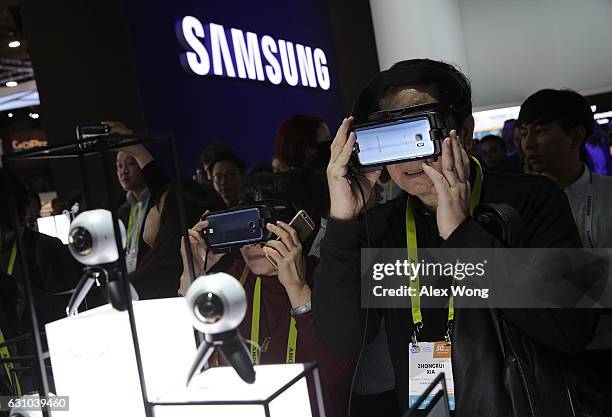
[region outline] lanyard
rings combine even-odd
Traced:
[[[14,267],[16,259],[17,253],[17,249],[16,242],[14,242],[12,248],[8,266],[7,270],[7,274],[9,275],[13,275]]]
[[[138,242],[138,235],[139,235],[142,218],[143,210],[143,206],[142,202],[138,202],[135,206],[131,206],[130,213],[128,221],[128,231],[127,246],[129,252],[133,242]],[[136,220],[136,225],[133,224],[134,216],[134,211],[137,211]],[[131,229],[134,225],[134,230]]]
[[[251,324],[250,351],[252,362],[257,365],[260,363],[260,358],[261,354],[259,346],[260,305],[261,299],[261,278],[257,276],[253,297],[252,322]],[[291,317],[288,339],[285,363],[295,363],[297,339],[297,331],[295,319]]]
[[[410,199],[408,197],[406,208],[406,227],[407,245],[408,261],[414,264],[418,263],[418,248],[416,228],[414,213],[410,203]],[[415,279],[410,281],[412,318],[415,328],[412,339],[413,343],[416,343],[416,335],[423,325],[419,294],[420,290],[419,275],[416,273]],[[477,159],[472,158],[476,166],[476,176],[470,203],[470,214],[472,214],[475,208],[479,204],[482,188],[483,174],[481,166]],[[454,317],[454,300],[452,294],[449,301],[448,320],[448,325],[446,337],[448,343],[450,340],[450,333],[452,324]]]
[[[593,176],[591,171],[589,171],[589,180],[587,184],[586,194],[585,201],[585,212],[584,227],[585,233],[586,243],[589,248],[594,248],[594,242],[592,230],[593,216],[593,188],[592,184],[593,180]]]
[[[12,371],[14,366],[12,362],[4,362],[3,364],[10,384],[14,387],[14,388],[20,398],[22,394],[21,386],[19,381],[16,375],[13,381]],[[14,242],[12,248],[7,270],[7,274],[12,276],[17,254],[17,249],[16,242]],[[5,346],[0,347],[0,358],[5,359],[10,359],[10,353],[7,345],[3,345]],[[5,338],[0,328],[0,344],[5,343]]]

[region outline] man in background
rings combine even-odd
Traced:
[[[232,146],[226,143],[218,142],[214,142],[205,147],[198,161],[195,180],[200,183],[212,183],[212,168],[211,163],[218,159],[219,155],[231,153],[234,153]]]
[[[212,181],[214,188],[221,196],[228,207],[236,205],[245,170],[245,166],[241,159],[233,152],[223,152],[217,155],[215,159],[211,161],[210,166]]]
[[[607,248],[612,246],[612,178],[591,172],[584,162],[584,141],[593,133],[594,117],[589,105],[581,95],[571,90],[556,90],[548,89],[539,91],[528,98],[521,107],[519,118],[522,128],[522,148],[535,172],[542,174],[554,180],[566,193],[584,246],[588,248],[598,247]]]
[[[585,141],[593,134],[594,118],[591,109],[584,97],[574,91],[546,89],[532,95],[522,104],[519,117],[522,130],[522,148],[535,172],[540,173],[552,179],[566,192],[584,248],[612,248],[612,178],[607,176],[591,172],[585,163]],[[612,349],[612,314],[601,315],[591,347],[599,349]]]
[[[494,171],[504,163],[507,159],[507,148],[505,142],[501,137],[494,135],[485,135],[480,141],[480,154],[486,166],[490,171]]]
[[[148,248],[142,237],[143,226],[150,206],[150,193],[146,186],[144,178],[136,160],[125,152],[119,151],[116,159],[117,177],[121,186],[126,193],[126,200],[124,204],[119,207],[118,214],[119,218],[123,221],[126,228],[127,239],[126,242],[126,264],[128,273],[135,270],[139,259],[142,259]]]

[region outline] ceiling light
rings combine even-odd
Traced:
[[[8,46],[11,48],[16,48],[20,46],[21,45],[20,41],[16,40],[8,43]]]
[[[5,85],[7,86],[5,87],[15,87],[19,84],[15,81],[7,81]]]
[[[40,117],[38,113],[29,113],[29,116],[33,119],[38,119]]]
[[[8,116],[10,118],[12,118],[13,117],[13,113],[10,113],[9,111]]]

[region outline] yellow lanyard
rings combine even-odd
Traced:
[[[127,233],[128,233],[127,244],[128,251],[129,251],[134,240],[134,238],[137,243],[140,230],[140,227],[142,219],[143,208],[142,202],[138,202],[135,206],[131,206],[130,211],[128,222],[128,226]],[[138,213],[136,219],[136,229],[134,232],[132,229],[134,217],[134,213],[137,209]],[[133,236],[136,235],[136,238]]]
[[[260,363],[259,333],[260,317],[261,287],[261,278],[257,276],[253,297],[252,323],[251,324],[250,351],[252,362],[256,365]],[[297,331],[295,319],[291,317],[287,346],[286,357],[286,363],[295,363],[296,357]]]
[[[410,199],[408,197],[406,208],[406,225],[407,247],[408,259],[410,263],[418,264],[418,249],[416,227],[414,213],[410,203]],[[418,330],[422,325],[422,317],[420,305],[420,297],[419,293],[420,289],[419,276],[417,273],[415,279],[410,281],[411,294],[412,316],[413,322]],[[476,165],[476,177],[471,197],[470,210],[471,215],[475,208],[479,204],[482,188],[483,174],[481,164],[474,158],[472,158]],[[452,322],[454,318],[454,302],[451,294],[449,302],[448,322]]]
[[[12,371],[14,366],[12,362],[3,362],[4,366],[9,382],[16,390],[19,397],[22,395],[22,391],[20,383],[16,375],[13,382]],[[17,253],[17,249],[15,241],[12,248],[7,270],[7,274],[12,276],[16,259]],[[5,359],[10,359],[10,353],[7,345],[3,345],[5,346],[0,347],[0,358]],[[0,344],[5,343],[5,338],[0,328]]]

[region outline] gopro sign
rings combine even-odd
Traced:
[[[227,31],[222,25],[211,23],[204,25],[195,17],[185,16],[176,24],[176,35],[185,52],[180,55],[180,61],[184,70],[191,74],[202,76],[211,74],[217,76],[254,80],[263,82],[267,81],[274,85],[279,85],[283,82],[292,87],[301,86],[326,90],[330,89],[330,77],[326,56],[323,50],[280,39],[277,40],[268,35],[260,36],[254,33],[232,28]]]

